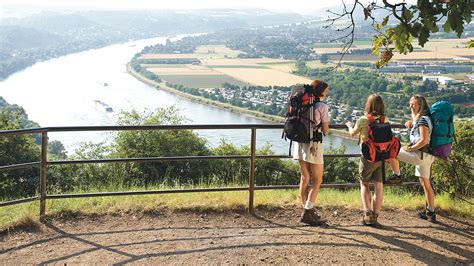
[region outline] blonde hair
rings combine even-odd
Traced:
[[[365,106],[364,110],[367,115],[380,116],[384,116],[385,114],[385,109],[383,100],[381,96],[377,94],[373,94],[369,96],[368,97]]]
[[[414,100],[418,103],[420,110],[419,108],[418,114],[414,115],[412,113],[412,117],[413,121],[416,121],[428,111],[429,111],[429,107],[426,100],[424,96],[417,94],[418,95],[413,95],[410,100]]]

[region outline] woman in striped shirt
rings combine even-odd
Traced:
[[[401,148],[397,159],[403,162],[410,164],[415,165],[415,176],[417,176],[424,190],[426,203],[426,209],[419,213],[420,218],[422,218],[431,222],[436,222],[435,203],[434,205],[435,195],[430,181],[431,171],[431,166],[435,159],[433,155],[427,153],[430,141],[430,138],[433,127],[429,111],[429,108],[425,98],[420,95],[414,95],[410,100],[410,107],[412,115],[412,120],[405,123],[406,128],[411,128],[410,133],[410,144]]]

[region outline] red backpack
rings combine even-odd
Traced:
[[[383,180],[385,183],[385,160],[395,158],[397,157],[401,147],[399,139],[393,135],[391,128],[389,123],[385,123],[385,118],[386,117],[382,116],[376,120],[370,113],[367,117],[369,121],[368,132],[368,138],[363,142],[362,147],[362,153],[364,157],[368,161],[372,163],[382,161],[382,172]]]

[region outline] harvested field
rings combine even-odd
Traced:
[[[311,81],[309,79],[298,76],[280,71],[273,69],[260,69],[238,68],[219,68],[218,71],[229,76],[231,76],[237,79],[251,84],[263,86],[275,85],[282,86],[288,86],[293,85],[299,83],[308,83]]]
[[[360,224],[360,211],[342,208],[325,208],[319,211],[327,221],[327,225],[318,227],[305,226],[297,222],[301,209],[288,207],[277,209],[258,209],[253,217],[241,210],[222,212],[194,212],[190,211],[172,212],[165,209],[149,214],[134,214],[94,216],[89,217],[75,216],[47,220],[44,224],[30,230],[13,232],[0,236],[0,263],[13,265],[26,264],[162,264],[314,264],[339,264],[412,265],[417,264],[440,265],[472,264],[474,260],[474,234],[472,221],[450,216],[440,216],[437,225],[415,217],[414,212],[394,210],[381,212],[380,226],[368,227]]]
[[[224,58],[225,56],[230,57],[237,57],[238,54],[242,52],[228,48],[224,45],[204,45],[196,48],[195,54],[204,55],[208,56],[213,55],[218,56]]]

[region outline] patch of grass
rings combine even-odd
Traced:
[[[30,202],[17,205],[14,205],[0,208],[0,232],[15,230],[32,231],[37,231],[40,225],[39,220],[39,202]]]
[[[47,217],[70,219],[80,215],[91,216],[108,214],[113,215],[121,215],[135,213],[159,213],[166,209],[178,212],[186,211],[213,212],[245,211],[248,205],[248,191],[231,191],[227,192],[214,192],[147,195],[63,199],[47,200]],[[32,202],[0,208],[0,231],[6,231],[18,228],[24,230],[37,230],[39,226],[39,211],[38,202]],[[298,191],[294,189],[287,190],[269,190],[255,191],[254,207],[269,209],[277,209],[287,207],[297,207],[301,204]],[[322,207],[342,207],[356,209],[361,209],[359,189],[351,189],[343,191],[332,189],[322,189],[318,195],[316,205]],[[397,209],[412,210],[424,208],[424,194],[410,192],[397,188],[385,188],[383,209]],[[472,205],[466,202],[452,199],[446,194],[439,194],[436,198],[437,209],[442,213],[472,219],[474,218],[474,209]]]
[[[212,88],[221,87],[223,83],[227,82],[231,84],[242,86],[246,85],[246,84],[238,80],[226,75],[159,75],[162,80],[175,84],[179,84],[187,87],[200,88]]]

